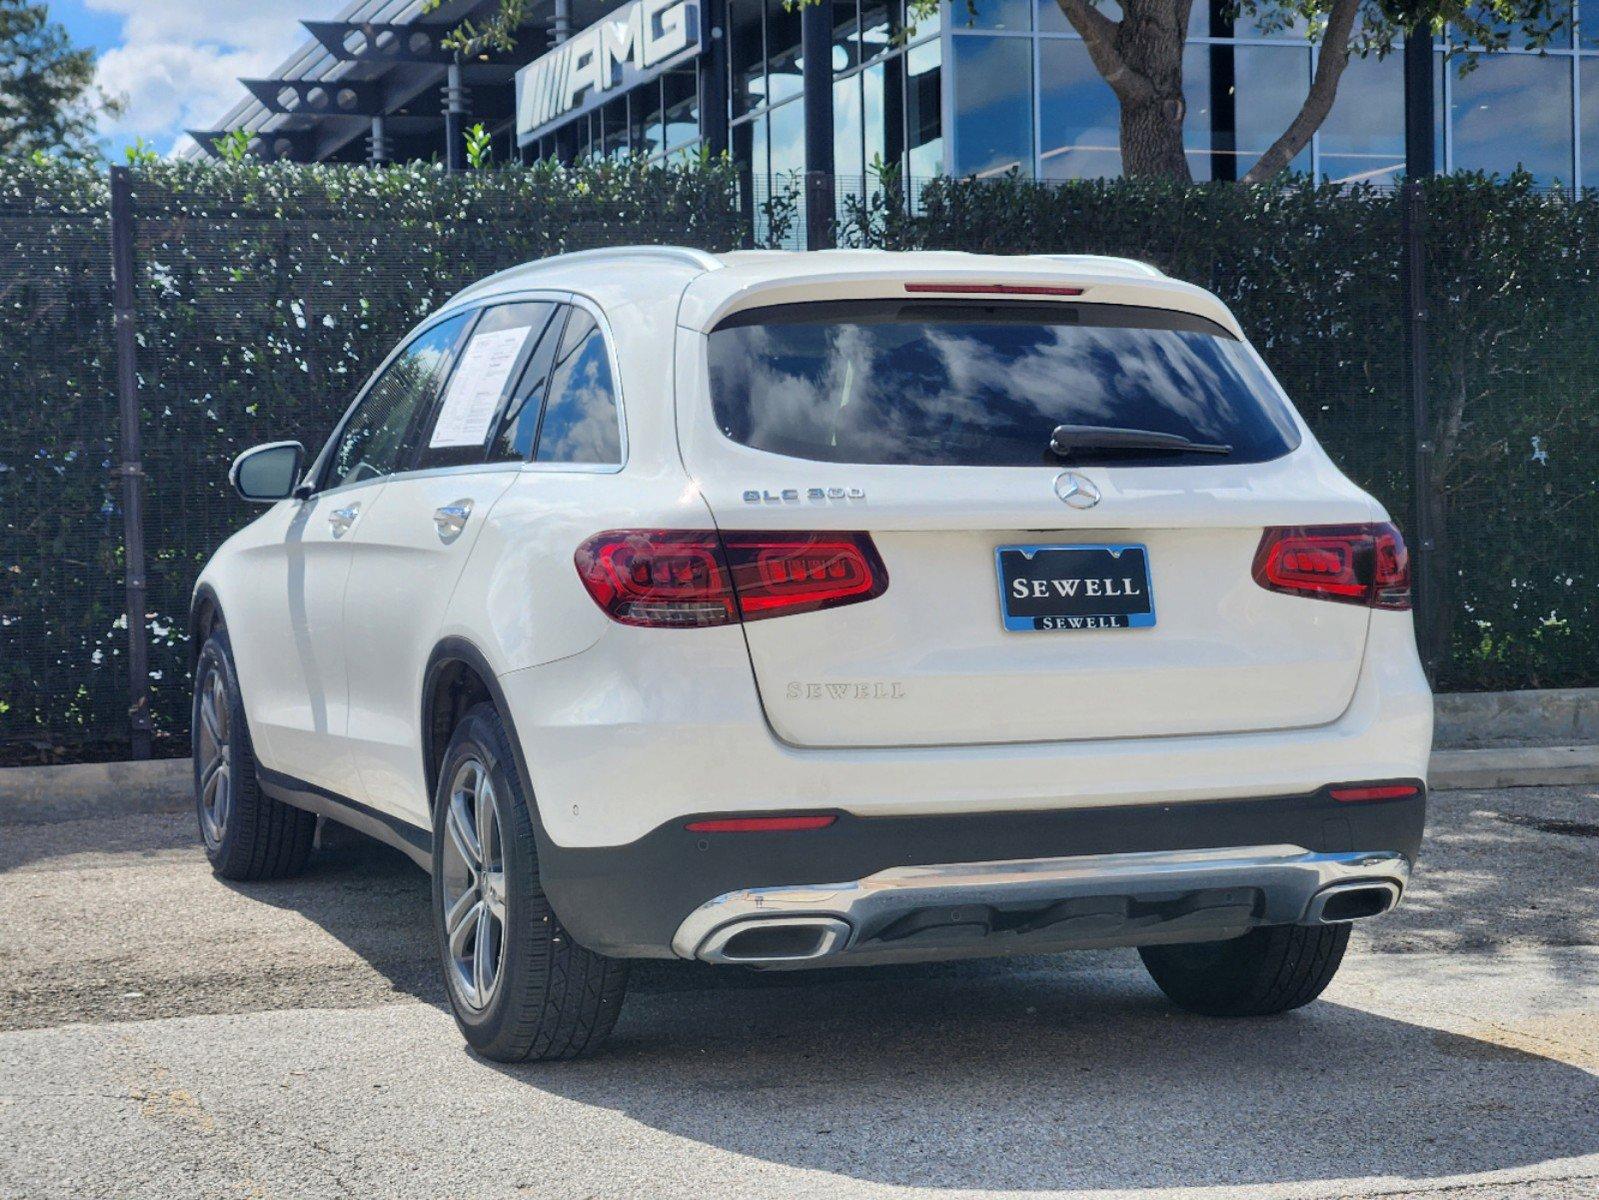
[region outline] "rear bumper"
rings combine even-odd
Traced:
[[[1240,935],[1255,925],[1336,923],[1384,913],[1396,905],[1409,876],[1410,862],[1398,852],[1314,853],[1295,846],[1242,847],[891,868],[861,880],[842,883],[746,889],[717,897],[694,910],[674,934],[672,948],[679,956],[717,963],[779,967],[894,961],[968,953],[1001,954],[1113,945],[1215,940]]]
[[[791,833],[695,834],[677,819],[624,846],[567,849],[540,838],[542,881],[563,924],[585,946],[620,957],[698,957],[713,961],[874,961],[1222,938],[1261,924],[1314,922],[1328,887],[1366,882],[1398,899],[1418,851],[1424,824],[1425,797],[1344,805],[1323,790],[1296,796],[1014,812],[871,818],[840,812],[828,828]],[[735,936],[752,920],[773,921],[756,940]],[[1361,906],[1345,903],[1331,919]],[[796,932],[780,935],[780,920]]]
[[[1366,657],[1354,697],[1344,715],[1328,725],[1231,734],[940,746],[801,749],[773,737],[756,694],[742,632],[736,625],[670,632],[613,625],[590,651],[498,677],[524,753],[530,784],[551,842],[570,848],[627,847],[707,809],[752,814],[832,810],[875,821],[1060,810],[1169,805],[1305,794],[1334,781],[1424,777],[1432,735],[1432,699],[1417,660],[1408,612],[1373,612]],[[1215,845],[1268,845],[1267,839],[1247,836]],[[1062,703],[1092,703],[1092,697],[1062,697]],[[1033,857],[1039,852],[1025,847],[1008,857]],[[917,862],[967,861],[963,855]]]

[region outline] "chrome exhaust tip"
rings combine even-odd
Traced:
[[[1391,881],[1371,881],[1367,880],[1336,884],[1322,890],[1312,897],[1303,924],[1330,924],[1347,923],[1380,915],[1389,911],[1398,904],[1400,896],[1400,885]]]
[[[850,926],[842,920],[831,917],[771,917],[734,922],[711,933],[695,952],[701,961],[717,964],[760,966],[788,965],[823,958],[842,949],[850,936]]]

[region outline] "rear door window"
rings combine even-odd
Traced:
[[[1151,431],[1232,447],[1227,456],[1146,450],[1076,451],[1071,461],[1159,465],[1265,461],[1289,453],[1301,440],[1285,401],[1247,347],[1220,326],[1190,314],[1120,305],[889,301],[791,305],[737,313],[708,336],[710,387],[715,418],[725,436],[754,448],[795,457],[839,463],[989,466],[1032,466],[1062,462],[1050,450],[1051,433],[1062,424]]]
[[[513,401],[520,380],[558,306],[553,302],[521,302],[491,306],[484,310],[456,361],[433,412],[417,465],[422,469],[480,464],[488,460],[490,446],[508,402]]]
[[[619,411],[608,346],[595,318],[583,308],[572,308],[553,367],[535,451],[535,462],[592,465],[620,465],[621,459]]]

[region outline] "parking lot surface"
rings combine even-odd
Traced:
[[[1599,1197],[1599,789],[1524,789],[1436,794],[1424,862],[1400,911],[1357,931],[1346,966],[1319,1004],[1269,1021],[1218,1023],[1167,1006],[1130,950],[910,968],[761,975],[678,964],[641,965],[612,1043],[592,1061],[504,1068],[470,1056],[445,1012],[427,932],[427,879],[399,855],[350,833],[330,838],[307,877],[283,884],[229,885],[211,877],[185,814],[0,828],[0,1197],[502,1197],[1081,1196],[1575,1198]]]

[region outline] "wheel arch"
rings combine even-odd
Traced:
[[[188,625],[189,639],[189,657],[191,668],[198,659],[200,652],[211,632],[217,625],[224,623],[221,603],[213,587],[208,583],[202,583],[196,589],[191,600]]]
[[[430,817],[433,813],[438,778],[455,719],[480,695],[496,708],[510,743],[515,771],[526,798],[544,886],[558,918],[570,928],[568,899],[565,888],[545,875],[563,859],[564,851],[552,841],[543,823],[522,742],[511,709],[498,678],[483,652],[466,638],[450,637],[441,640],[431,653],[424,677],[420,706],[421,751]],[[453,697],[449,694],[458,682],[470,678],[478,693],[465,689]]]
[[[475,703],[486,701],[494,706],[508,733],[517,774],[529,801],[535,825],[542,830],[524,752],[507,699],[486,656],[475,644],[465,638],[451,637],[441,640],[431,654],[424,674],[419,717],[424,778],[430,812],[434,801],[440,766],[456,721]]]

